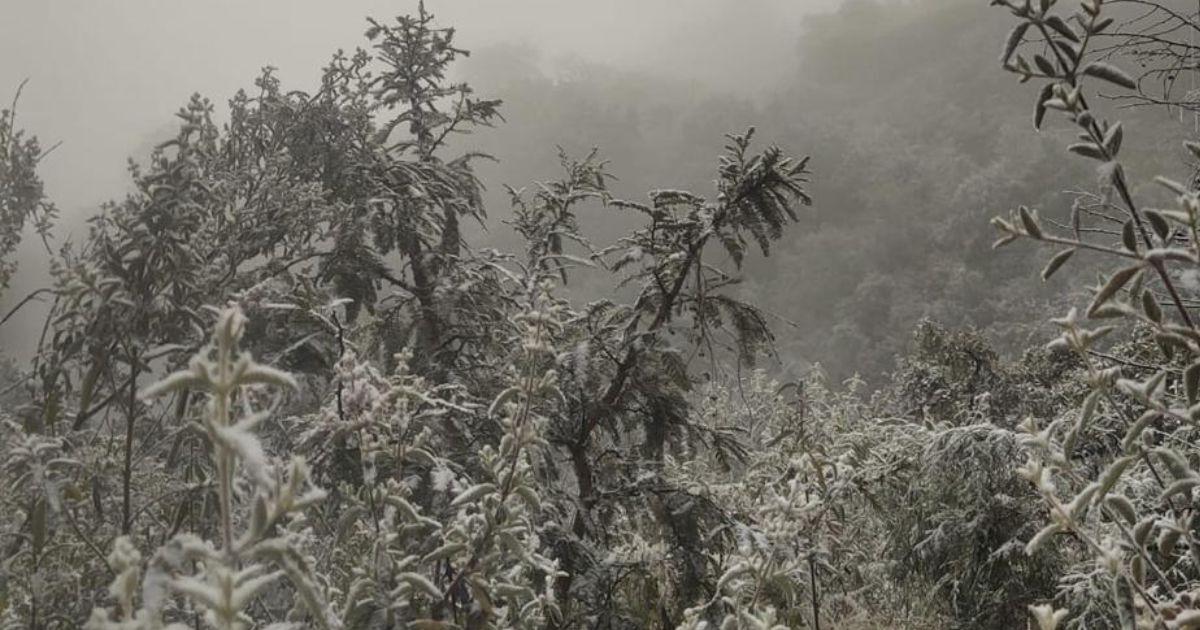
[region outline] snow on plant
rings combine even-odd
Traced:
[[[810,535],[818,528],[823,505],[819,499],[811,495],[806,483],[799,477],[794,477],[780,487],[768,487],[753,514],[753,526],[739,523],[735,530],[736,550],[727,560],[727,567],[716,582],[715,593],[708,606],[686,610],[684,627],[700,630],[708,626],[697,618],[706,607],[716,606],[728,612],[720,627],[755,629],[788,627],[776,624],[779,612],[767,601],[777,599],[785,603],[784,610],[795,610],[803,605],[800,589],[809,573],[812,556],[820,552],[812,546]]]
[[[190,534],[179,534],[155,552],[145,576],[141,576],[141,556],[129,537],[118,537],[108,561],[116,577],[109,591],[118,605],[112,610],[95,610],[86,627],[96,630],[126,630],[163,628],[165,612],[173,617],[191,608],[200,612],[206,626],[222,630],[234,630],[257,625],[248,610],[282,577],[288,577],[309,613],[305,618],[292,611],[297,623],[275,625],[300,627],[300,618],[325,629],[338,625],[323,600],[313,566],[295,542],[294,530],[305,528],[303,511],[323,499],[324,492],[309,486],[307,464],[299,457],[282,464],[269,458],[254,430],[271,412],[234,408],[246,405],[245,389],[260,386],[295,388],[295,382],[288,374],[255,362],[239,345],[246,321],[237,307],[221,312],[209,345],[192,359],[187,369],[175,373],[140,392],[147,399],[183,389],[206,391],[210,397],[201,424],[211,446],[219,503],[219,539],[215,544]],[[244,474],[252,490],[247,498],[238,492],[239,472]],[[186,601],[182,608],[172,608],[172,595],[181,595]],[[182,622],[165,627],[188,628]],[[194,565],[197,571],[189,574],[188,567]]]
[[[857,499],[851,480],[857,475],[835,439],[838,424],[845,428],[852,409],[851,395],[830,405],[817,381],[811,379],[783,387],[756,369],[735,392],[719,382],[710,384],[704,393],[700,410],[706,431],[730,441],[745,431],[747,448],[740,461],[729,461],[716,449],[702,449],[686,458],[669,458],[664,474],[670,481],[721,506],[728,513],[728,550],[721,537],[715,537],[716,548],[709,552],[718,571],[712,598],[685,611],[683,628],[759,628],[789,627],[836,617],[840,611],[822,610],[822,577],[838,575],[830,561],[854,545],[849,519],[864,525],[874,522],[861,513],[848,518],[846,510]]]
[[[72,518],[64,507],[64,495],[72,473],[78,469],[79,462],[65,455],[62,439],[26,431],[13,420],[0,417],[0,429],[7,437],[0,445],[3,465],[0,475],[0,491],[13,502],[12,506],[24,513],[24,520],[28,527],[28,535],[0,567],[0,613],[15,611],[15,605],[10,610],[8,575],[12,570],[29,578],[23,584],[14,579],[12,587],[23,586],[28,599],[31,616],[36,618],[48,595],[48,577],[56,572],[57,567],[49,567],[45,552],[56,522]]]
[[[1067,147],[1073,153],[1100,162],[1099,172],[1112,207],[1125,215],[1118,243],[1106,242],[1084,228],[1079,206],[1074,209],[1069,233],[1049,228],[1036,211],[1021,206],[1010,218],[992,221],[1001,234],[997,247],[1023,237],[1062,248],[1044,268],[1044,279],[1057,271],[1078,251],[1091,251],[1122,263],[1093,290],[1090,304],[1053,321],[1062,334],[1049,345],[1077,354],[1085,367],[1090,390],[1077,412],[1044,425],[1030,419],[1023,427],[1030,459],[1019,471],[1039,492],[1049,513],[1049,523],[1026,545],[1030,555],[1066,534],[1080,542],[1095,561],[1097,571],[1079,571],[1108,584],[1112,612],[1122,628],[1200,628],[1200,578],[1200,545],[1194,525],[1193,492],[1200,480],[1191,463],[1195,457],[1195,423],[1200,414],[1200,331],[1172,269],[1188,269],[1200,262],[1200,193],[1165,178],[1157,180],[1176,197],[1174,209],[1154,210],[1136,204],[1128,177],[1118,157],[1125,137],[1121,123],[1105,121],[1089,104],[1084,88],[1093,80],[1131,90],[1139,86],[1124,71],[1104,60],[1088,58],[1089,48],[1114,22],[1101,0],[1084,0],[1075,15],[1060,15],[1053,0],[1029,1],[997,0],[1020,20],[1008,38],[1002,59],[1006,69],[1026,80],[1044,80],[1036,106],[1035,124],[1040,126],[1048,110],[1060,111],[1080,129],[1079,141]],[[1097,352],[1122,325],[1148,327],[1161,351],[1156,365],[1130,364]],[[1124,422],[1119,448],[1088,456],[1082,448],[1095,438],[1097,419],[1108,413]],[[1065,618],[1062,612],[1044,606],[1030,609],[1041,628],[1053,630]],[[1040,50],[1029,59],[1021,48],[1028,39]],[[1184,143],[1193,155],[1200,158],[1200,145]]]
[[[9,259],[14,252],[27,225],[32,224],[41,238],[47,238],[57,209],[45,198],[43,183],[37,171],[38,164],[48,152],[41,147],[36,137],[28,137],[15,123],[17,116],[17,103],[27,82],[23,81],[18,88],[11,107],[0,110],[0,292],[6,289],[16,266],[15,262]]]
[[[458,387],[432,384],[410,370],[408,355],[398,356],[396,372],[387,378],[349,351],[338,364],[333,398],[311,422],[302,440],[328,475],[358,478],[358,484],[341,483],[334,492],[344,509],[338,523],[336,565],[343,563],[342,578],[346,583],[343,619],[349,628],[372,624],[421,623],[435,627],[445,619],[480,628],[536,628],[560,617],[553,586],[559,575],[555,562],[542,555],[538,533],[542,503],[531,469],[535,451],[546,447],[538,401],[557,396],[552,335],[559,331],[561,304],[550,298],[549,284],[529,282],[527,307],[511,319],[519,350],[511,373],[513,384],[498,395],[485,412],[501,429],[499,443],[478,448],[478,466],[465,467],[441,453],[451,446],[441,429],[458,417],[480,413],[475,404],[459,400]],[[358,462],[359,470],[351,474],[332,470],[339,452]]]

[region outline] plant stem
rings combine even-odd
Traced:
[[[131,532],[133,519],[131,489],[132,483],[132,457],[137,404],[136,394],[137,388],[137,380],[140,366],[138,357],[136,352],[132,355],[130,379],[128,389],[128,404],[126,422],[126,431],[124,445],[124,457],[122,475],[122,534],[128,536]]]

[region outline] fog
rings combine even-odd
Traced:
[[[415,2],[294,0],[181,2],[153,0],[122,0],[118,2],[79,2],[72,0],[6,0],[0,8],[0,88],[10,95],[22,79],[31,79],[21,101],[21,120],[28,130],[63,145],[43,169],[51,196],[66,209],[78,209],[120,192],[126,158],[142,154],[155,134],[171,127],[169,115],[197,91],[219,103],[253,80],[262,66],[275,66],[288,84],[310,88],[333,51],[361,46],[366,16],[386,19],[415,9]],[[831,5],[828,0],[706,0],[689,2],[626,0],[600,3],[553,0],[525,0],[499,3],[488,0],[434,0],[426,5],[443,23],[457,27],[461,46],[473,50],[505,43],[527,45],[549,60],[573,57],[654,75],[688,79],[713,89],[741,88],[759,94],[788,69],[770,60],[792,55],[801,17]]]
[[[751,258],[736,291],[760,301],[776,316],[780,368],[793,369],[819,363],[840,379],[854,373],[876,377],[892,371],[922,318],[982,330],[1001,347],[1017,353],[1046,329],[1044,320],[1028,320],[1024,312],[1062,301],[1056,286],[1027,284],[1037,259],[990,252],[988,218],[1019,203],[1042,202],[1047,213],[1067,213],[1071,198],[1047,183],[1054,173],[1074,173],[1092,181],[1085,164],[1059,164],[1059,147],[1069,136],[1060,125],[1031,135],[1028,120],[1034,88],[1017,85],[996,66],[996,49],[1009,27],[1002,14],[983,3],[952,0],[883,1],[751,0],[571,2],[428,1],[439,23],[457,28],[456,44],[474,53],[451,68],[454,80],[468,80],[480,96],[501,98],[504,122],[457,140],[455,149],[485,151],[499,161],[476,163],[491,220],[467,228],[474,245],[510,250],[520,244],[503,223],[509,208],[503,185],[521,187],[558,174],[557,146],[576,156],[596,146],[609,162],[616,196],[637,200],[654,188],[681,188],[708,195],[724,135],[757,126],[760,141],[812,159],[814,204],[767,258]],[[154,146],[174,133],[176,112],[194,92],[211,98],[222,121],[226,102],[238,89],[251,88],[262,67],[273,66],[286,89],[311,90],[333,51],[364,46],[365,17],[387,18],[416,9],[415,3],[292,1],[181,3],[141,0],[104,3],[53,1],[4,2],[0,24],[0,89],[10,94],[27,77],[17,124],[58,148],[40,164],[48,196],[62,211],[53,245],[85,237],[84,219],[128,190],[127,159],[144,161]],[[1127,111],[1155,141],[1128,147],[1138,167],[1179,169],[1180,155],[1155,150],[1189,127],[1155,109]],[[48,280],[46,250],[37,238],[25,238],[16,256],[22,268],[0,301],[4,311]],[[0,329],[6,353],[22,359],[33,351],[46,304],[34,304]],[[630,215],[592,209],[579,218],[596,243],[612,243],[637,223]],[[604,295],[611,286],[583,275],[570,290],[587,299]]]

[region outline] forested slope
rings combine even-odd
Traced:
[[[693,86],[576,64],[551,71],[517,47],[496,51],[475,83],[450,80],[467,56],[454,32],[426,11],[368,22],[362,49],[332,54],[317,86],[293,87],[269,69],[221,106],[197,94],[177,111],[173,135],[130,171],[130,193],[101,207],[83,237],[46,252],[52,281],[33,296],[49,305],[33,358],[0,370],[0,627],[112,630],[285,628],[428,629],[552,628],[777,630],[783,628],[1200,628],[1200,533],[1194,515],[1200,392],[1200,196],[1190,176],[1200,150],[1173,108],[1195,104],[1147,81],[1185,67],[1193,52],[1179,36],[1200,20],[1166,2],[995,0],[987,7],[929,0],[888,6],[856,1],[808,24],[794,78],[767,99],[736,94],[692,99]],[[20,235],[47,230],[56,213],[37,170],[48,150],[0,114],[0,289]],[[1149,7],[1152,27],[1129,8]]]
[[[525,182],[554,168],[557,144],[577,153],[599,146],[617,179],[612,188],[631,199],[658,185],[700,190],[708,184],[704,161],[721,145],[708,131],[754,126],[781,146],[807,151],[824,174],[810,185],[817,202],[800,227],[774,246],[774,256],[750,264],[743,293],[797,326],[780,323],[782,356],[794,374],[816,361],[837,380],[857,372],[875,381],[892,370],[921,318],[983,330],[1006,352],[1015,353],[1051,330],[1025,316],[1028,309],[1046,310],[1065,287],[1054,281],[1044,288],[1025,280],[1040,264],[1020,254],[987,251],[992,235],[980,226],[998,211],[1022,201],[1065,221],[1074,198],[1068,190],[1085,188],[1095,178],[1087,164],[1064,163],[1058,158],[1070,131],[1052,128],[1033,135],[1028,103],[1037,93],[1027,86],[1014,87],[1002,73],[990,72],[1007,28],[984,3],[926,0],[908,3],[851,2],[833,14],[808,18],[794,56],[777,60],[791,76],[766,94],[746,94],[568,60],[543,59],[532,49],[515,45],[480,52],[464,62],[464,75],[505,100],[506,125],[478,134],[473,141],[513,157],[479,167],[487,181]],[[1147,144],[1130,147],[1132,164],[1147,173],[1179,171],[1186,156],[1175,139],[1193,126],[1160,109],[1123,112],[1147,139]],[[580,216],[593,233],[616,236],[625,224],[623,215],[596,211]],[[509,242],[502,228],[493,228],[480,242]],[[493,186],[490,199],[502,200],[503,192]]]

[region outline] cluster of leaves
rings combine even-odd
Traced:
[[[669,460],[665,473],[702,500],[726,507],[731,518],[721,526],[739,544],[719,557],[723,591],[708,604],[709,608],[750,611],[772,607],[786,627],[897,627],[1008,628],[1019,610],[1052,597],[1071,556],[1063,551],[1027,557],[1023,541],[1039,531],[1037,495],[1015,470],[1024,457],[1020,434],[1014,430],[1023,413],[1062,414],[1082,385],[1078,367],[1046,353],[1032,353],[1018,362],[1004,361],[978,334],[950,333],[928,324],[919,330],[903,370],[885,387],[870,393],[861,380],[851,380],[834,389],[816,372],[802,381],[781,385],[758,370],[743,382],[715,383],[705,389],[699,412],[712,433],[742,440],[749,449],[741,460],[732,460],[703,445]],[[980,373],[1005,379],[996,394],[1041,401],[1028,407],[991,406],[986,391],[981,391]],[[927,390],[914,388],[914,383],[935,384],[938,404],[924,404]],[[977,373],[972,355],[982,362]]]
[[[32,225],[41,237],[46,238],[56,212],[54,207],[45,197],[42,181],[37,173],[37,165],[49,151],[43,149],[36,137],[29,137],[16,125],[17,105],[24,83],[22,83],[9,108],[0,110],[0,292],[7,288],[16,264],[10,259],[28,225]]]

